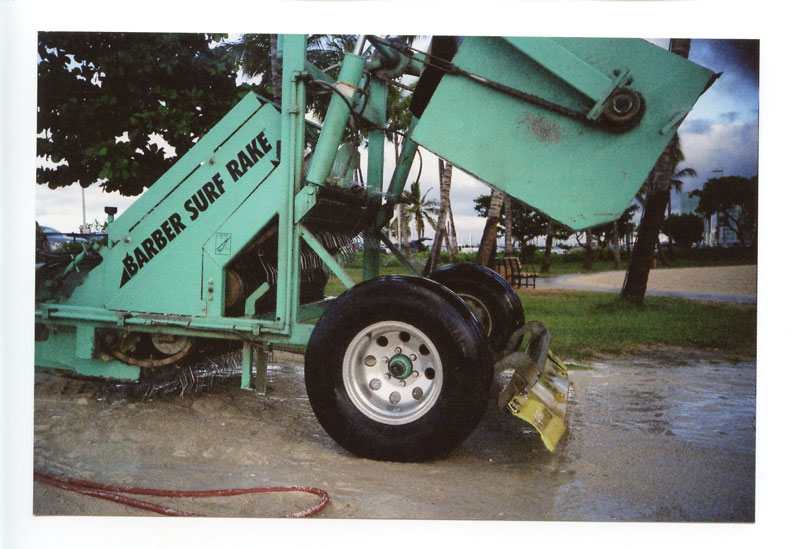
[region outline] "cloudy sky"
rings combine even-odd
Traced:
[[[719,174],[751,176],[758,173],[759,44],[757,40],[694,39],[689,59],[723,75],[702,97],[679,130],[685,161],[681,166],[695,168],[698,176],[684,179],[684,190],[689,191],[700,187],[709,178]],[[75,231],[82,222],[81,188],[75,185],[65,189],[51,190],[44,186],[36,186],[36,218],[42,224],[63,231]],[[480,240],[484,221],[476,216],[473,208],[475,196],[489,192],[484,184],[468,175],[456,170],[453,181],[452,202],[457,231],[462,244],[476,243]],[[103,193],[97,184],[85,190],[87,223],[104,219],[103,206],[114,205],[122,212],[135,198]],[[438,173],[436,157],[425,150],[423,157],[423,173],[421,185],[423,191],[430,189],[429,197],[438,198]],[[649,39],[654,43],[664,48],[668,47],[669,39]],[[681,200],[675,195],[672,206],[677,212]],[[386,180],[390,177],[393,167],[390,161],[386,167]],[[393,156],[387,143],[386,159],[392,160]],[[411,174],[418,173],[416,164]],[[432,230],[427,227],[427,235],[431,236]]]

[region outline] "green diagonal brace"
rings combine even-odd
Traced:
[[[313,235],[303,226],[299,224],[300,233],[301,237],[322,260],[325,264],[344,285],[348,289],[352,288],[355,284],[340,265],[336,261],[335,259]]]

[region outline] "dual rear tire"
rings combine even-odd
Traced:
[[[371,459],[395,461],[423,461],[433,459],[453,450],[474,431],[487,406],[493,377],[490,348],[502,348],[518,320],[501,317],[509,311],[515,316],[513,298],[496,298],[504,289],[486,293],[486,272],[469,269],[442,269],[433,275],[442,283],[418,277],[402,276],[381,277],[358,284],[340,296],[318,321],[307,346],[305,364],[306,389],[313,410],[323,428],[335,441],[355,455]],[[478,319],[475,310],[488,318]],[[473,302],[460,298],[466,293]]]

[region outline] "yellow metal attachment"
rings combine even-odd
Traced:
[[[506,356],[496,365],[499,369],[514,368],[514,372],[507,386],[503,389],[498,397],[499,409],[506,409],[516,416],[530,424],[539,432],[544,443],[549,451],[553,451],[566,430],[565,422],[569,385],[567,367],[548,349],[552,336],[542,323],[534,321],[520,328],[512,334]],[[524,352],[510,350],[518,347],[525,333],[530,333],[531,338]]]
[[[528,385],[526,389],[515,395],[507,405],[507,409],[515,416],[533,425],[540,434],[543,441],[548,450],[553,452],[559,441],[566,431],[566,425],[564,421],[566,414],[566,403],[569,385],[566,367],[549,350],[545,370],[533,386]]]

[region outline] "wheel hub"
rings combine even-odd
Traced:
[[[398,354],[391,358],[388,365],[389,372],[395,379],[405,379],[409,377],[414,369],[410,358],[402,354]]]
[[[412,325],[397,321],[381,321],[365,328],[352,339],[343,358],[342,372],[345,389],[353,405],[366,416],[381,423],[394,425],[410,423],[424,416],[435,404],[441,391],[443,382],[443,369],[441,360],[431,339],[420,329]]]

